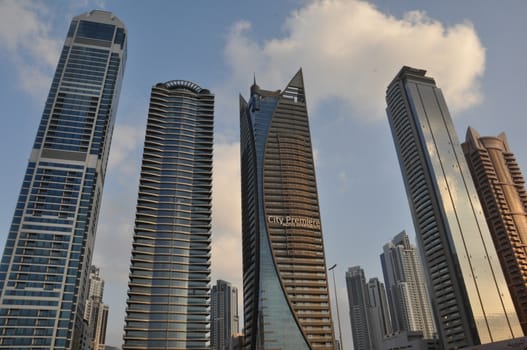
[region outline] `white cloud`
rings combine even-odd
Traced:
[[[241,289],[241,269],[240,262],[242,261],[241,246],[241,201],[239,147],[239,143],[221,143],[217,142],[215,146],[214,157],[213,202],[212,262],[214,279],[223,279],[231,282]]]
[[[255,72],[260,86],[280,87],[285,84],[284,77],[290,78],[301,65],[304,70],[309,104],[315,109],[325,99],[336,98],[348,105],[357,117],[364,119],[374,119],[384,118],[384,95],[386,87],[403,65],[426,69],[443,90],[450,108],[454,112],[466,109],[480,102],[482,98],[479,88],[479,80],[484,72],[485,60],[485,51],[472,25],[468,21],[448,27],[419,11],[408,12],[402,19],[384,14],[369,3],[355,0],[316,0],[290,15],[284,26],[284,36],[258,43],[250,38],[250,23],[244,21],[236,23],[232,28],[225,49],[225,56],[232,69],[230,86],[245,86],[249,77]]]
[[[5,55],[16,70],[19,76],[20,87],[35,97],[42,98],[50,84],[52,68],[56,65],[60,51],[61,40],[55,39],[51,33],[50,16],[50,11],[41,3],[26,1],[5,0],[0,2],[0,54]]]
[[[47,8],[45,2],[39,1],[29,1],[1,0],[0,5],[0,56],[5,57],[18,74],[19,88],[40,101],[45,98],[50,86],[52,75],[56,66],[66,32],[62,31],[58,33],[53,32],[53,22],[57,20],[69,23],[72,17],[86,11],[86,8],[105,8],[105,0],[86,0],[82,3],[74,2],[66,5],[63,12],[57,13]],[[69,28],[65,24],[63,28]]]
[[[130,177],[136,178],[139,173],[142,148],[144,141],[144,126],[141,126],[122,124],[117,123],[114,128],[108,166],[108,172],[113,172],[118,173],[121,178],[125,182],[129,182]]]

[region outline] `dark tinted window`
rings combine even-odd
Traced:
[[[80,23],[77,32],[77,37],[83,37],[93,39],[103,40],[108,41],[112,41],[114,36],[115,26],[113,25],[84,21],[80,21]]]
[[[124,29],[122,28],[118,28],[116,34],[114,43],[121,45],[121,49],[122,48],[125,40],[125,36]]]
[[[70,28],[69,28],[67,36],[69,37],[73,37],[77,24],[77,21],[72,21],[70,25]]]

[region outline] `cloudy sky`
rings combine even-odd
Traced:
[[[336,263],[337,290],[345,349],[352,349],[344,274],[349,266],[362,265],[368,277],[382,277],[379,259],[382,245],[403,229],[413,238],[414,232],[392,139],[384,111],[384,92],[386,87],[403,64],[426,69],[444,92],[459,135],[463,141],[469,124],[483,135],[495,135],[504,131],[522,169],[527,172],[526,103],[525,93],[527,45],[523,34],[527,32],[527,3],[520,0],[505,2],[468,0],[463,2],[320,0],[234,1],[136,1],[86,0],[28,1],[0,0],[0,101],[3,125],[0,129],[0,194],[0,247],[4,244],[50,83],[70,20],[75,15],[97,8],[114,12],[128,27],[128,57],[98,229],[94,262],[101,267],[106,282],[105,301],[111,305],[107,344],[121,345],[129,263],[139,171],[150,90],[152,85],[174,79],[191,80],[215,93],[214,215],[212,269],[213,279],[226,279],[241,288],[241,267],[238,94],[246,96],[254,74],[260,86],[268,90],[282,89],[299,68],[303,68],[314,149],[327,261],[331,265]]]

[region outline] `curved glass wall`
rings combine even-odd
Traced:
[[[212,174],[213,120],[214,97],[210,92],[188,81],[171,81],[152,88],[141,172],[135,224],[124,341],[124,349],[209,349],[211,209]]]

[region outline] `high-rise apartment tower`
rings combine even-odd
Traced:
[[[152,89],[146,131],[137,205],[130,271],[128,299],[125,322],[124,349],[209,349],[211,222],[213,133],[213,113],[214,97],[210,91],[188,81],[174,80],[155,85]]]
[[[85,333],[84,310],[98,216],[110,145],[126,58],[126,29],[123,23],[111,13],[102,11],[91,11],[72,20],[59,60],[30,157],[0,266],[0,347],[14,349],[79,349]]]
[[[425,339],[431,339],[435,337],[436,333],[430,301],[425,284],[422,267],[415,247],[411,245],[407,233],[404,231],[394,237],[391,241],[384,245],[381,257],[382,268],[389,301],[393,327],[395,331],[422,332]]]
[[[390,318],[389,309],[384,285],[376,278],[371,278],[367,283],[363,268],[359,266],[349,267],[346,273],[346,280],[348,299],[350,310],[350,320],[351,324],[354,349],[369,350],[379,350],[383,349],[383,340],[392,333],[392,326]]]
[[[89,278],[89,290],[86,305],[86,309],[84,317],[88,325],[88,337],[91,338],[93,350],[104,350],[109,307],[103,303],[104,281],[100,274],[100,269],[92,265]]]
[[[517,337],[523,335],[499,262],[477,193],[469,171],[445,101],[441,92],[432,78],[426,76],[424,70],[403,67],[388,87],[386,95],[388,116],[413,218],[418,244],[422,257],[437,328],[444,349],[455,349],[467,346],[492,342]]]
[[[218,280],[215,286],[212,287],[211,298],[211,350],[233,350],[239,333],[238,295],[238,289],[227,282],[222,280]]]
[[[509,147],[505,134],[501,134],[497,137],[481,137],[474,129],[468,128],[465,141],[462,145],[477,190],[482,204],[489,228],[495,244],[503,271],[523,330],[527,335],[527,193],[525,187],[525,182],[514,156]]]
[[[335,345],[331,316],[328,286],[314,165],[302,72],[299,71],[282,92],[264,90],[254,83],[251,88],[251,96],[248,103],[240,96],[242,203],[242,220],[245,340],[245,347],[252,349],[333,349]]]

